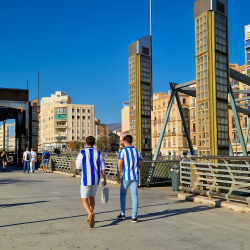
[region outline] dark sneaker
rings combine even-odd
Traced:
[[[132,218],[131,221],[135,223],[137,223],[137,218]]]
[[[121,214],[116,218],[119,220],[125,220],[125,215],[121,215]]]

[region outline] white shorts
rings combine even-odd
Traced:
[[[80,185],[80,190],[81,198],[89,198],[89,196],[94,197],[95,197],[97,192],[98,186],[99,185],[92,185],[86,186]]]

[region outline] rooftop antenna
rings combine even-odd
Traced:
[[[150,34],[152,37],[152,0],[150,0]]]
[[[39,105],[39,70],[38,72],[38,107]]]

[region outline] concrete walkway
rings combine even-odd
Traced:
[[[130,222],[131,210],[131,199],[129,194],[127,198],[127,220],[121,222],[116,220],[119,210],[119,186],[109,185],[110,191],[110,201],[104,205],[100,205],[100,198],[101,186],[96,197],[96,228],[90,229],[86,221],[86,214],[82,208],[79,193],[79,179],[50,173],[45,174],[37,171],[33,174],[24,174],[18,169],[3,173],[0,166],[0,250],[6,250],[13,249],[26,250],[89,249],[113,250],[126,249],[173,249],[177,250],[188,249],[249,249],[250,240],[249,233],[250,216],[245,214],[178,200],[168,196],[164,190],[150,189],[143,188],[139,190],[139,215],[137,224]]]

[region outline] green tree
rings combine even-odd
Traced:
[[[98,138],[96,142],[97,149],[101,151],[102,151],[107,147],[108,141],[106,137],[104,136],[102,136]]]
[[[79,150],[85,147],[85,142],[81,141],[76,141],[74,144],[74,149]]]
[[[119,151],[120,149],[120,151],[124,149],[125,147],[124,143],[121,143],[120,146]]]

